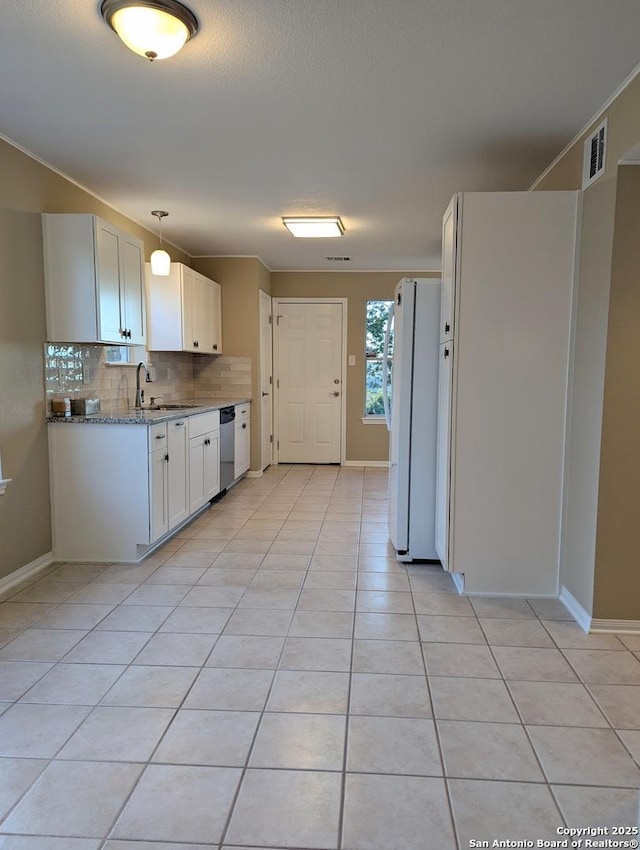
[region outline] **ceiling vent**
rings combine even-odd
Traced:
[[[336,262],[348,262],[352,259],[351,258],[347,256],[326,256],[325,259],[329,261]]]
[[[585,142],[584,146],[583,163],[583,173],[582,188],[585,189],[601,176],[605,169],[606,159],[606,147],[607,119],[604,120]]]

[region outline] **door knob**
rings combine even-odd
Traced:
[[[340,379],[336,379],[338,378],[334,379],[334,384],[338,384],[340,383]]]
[[[339,391],[335,391],[331,393],[329,394],[335,397],[338,397],[340,395]]]

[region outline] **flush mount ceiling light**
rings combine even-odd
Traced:
[[[176,0],[103,0],[101,7],[101,14],[109,25],[132,51],[151,60],[167,58],[178,52],[190,38],[194,36],[198,29],[197,19],[188,8]]]
[[[287,216],[282,218],[283,223],[293,236],[301,238],[319,238],[338,237],[344,235],[345,230],[340,218],[338,216],[322,217],[293,217]]]
[[[162,218],[168,216],[168,212],[160,210],[155,210],[150,213],[159,219],[159,230],[160,248],[154,251],[151,255],[150,260],[151,270],[154,275],[161,276],[168,276],[170,273],[170,268],[171,264],[170,255],[163,249],[162,244],[161,224]]]

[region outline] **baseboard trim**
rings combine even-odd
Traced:
[[[601,619],[591,619],[590,633],[613,633],[636,634],[640,634],[640,620],[623,620]]]
[[[387,468],[389,467],[389,461],[376,461],[354,460],[346,460],[342,462],[341,466],[352,467],[364,467]]]
[[[587,635],[591,630],[592,618],[588,612],[568,590],[565,586],[562,586],[559,598],[561,602]]]
[[[55,561],[53,552],[49,552],[0,579],[0,593],[4,593],[49,566]]]
[[[246,473],[246,477],[249,478],[258,478],[263,476],[263,470],[257,470],[255,471],[251,470]]]

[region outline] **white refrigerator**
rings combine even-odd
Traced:
[[[389,471],[389,533],[399,561],[438,560],[435,545],[435,508],[439,340],[441,285],[440,279],[405,279],[398,283],[387,326],[383,367],[390,372],[390,380],[383,379],[386,421],[390,432]]]

